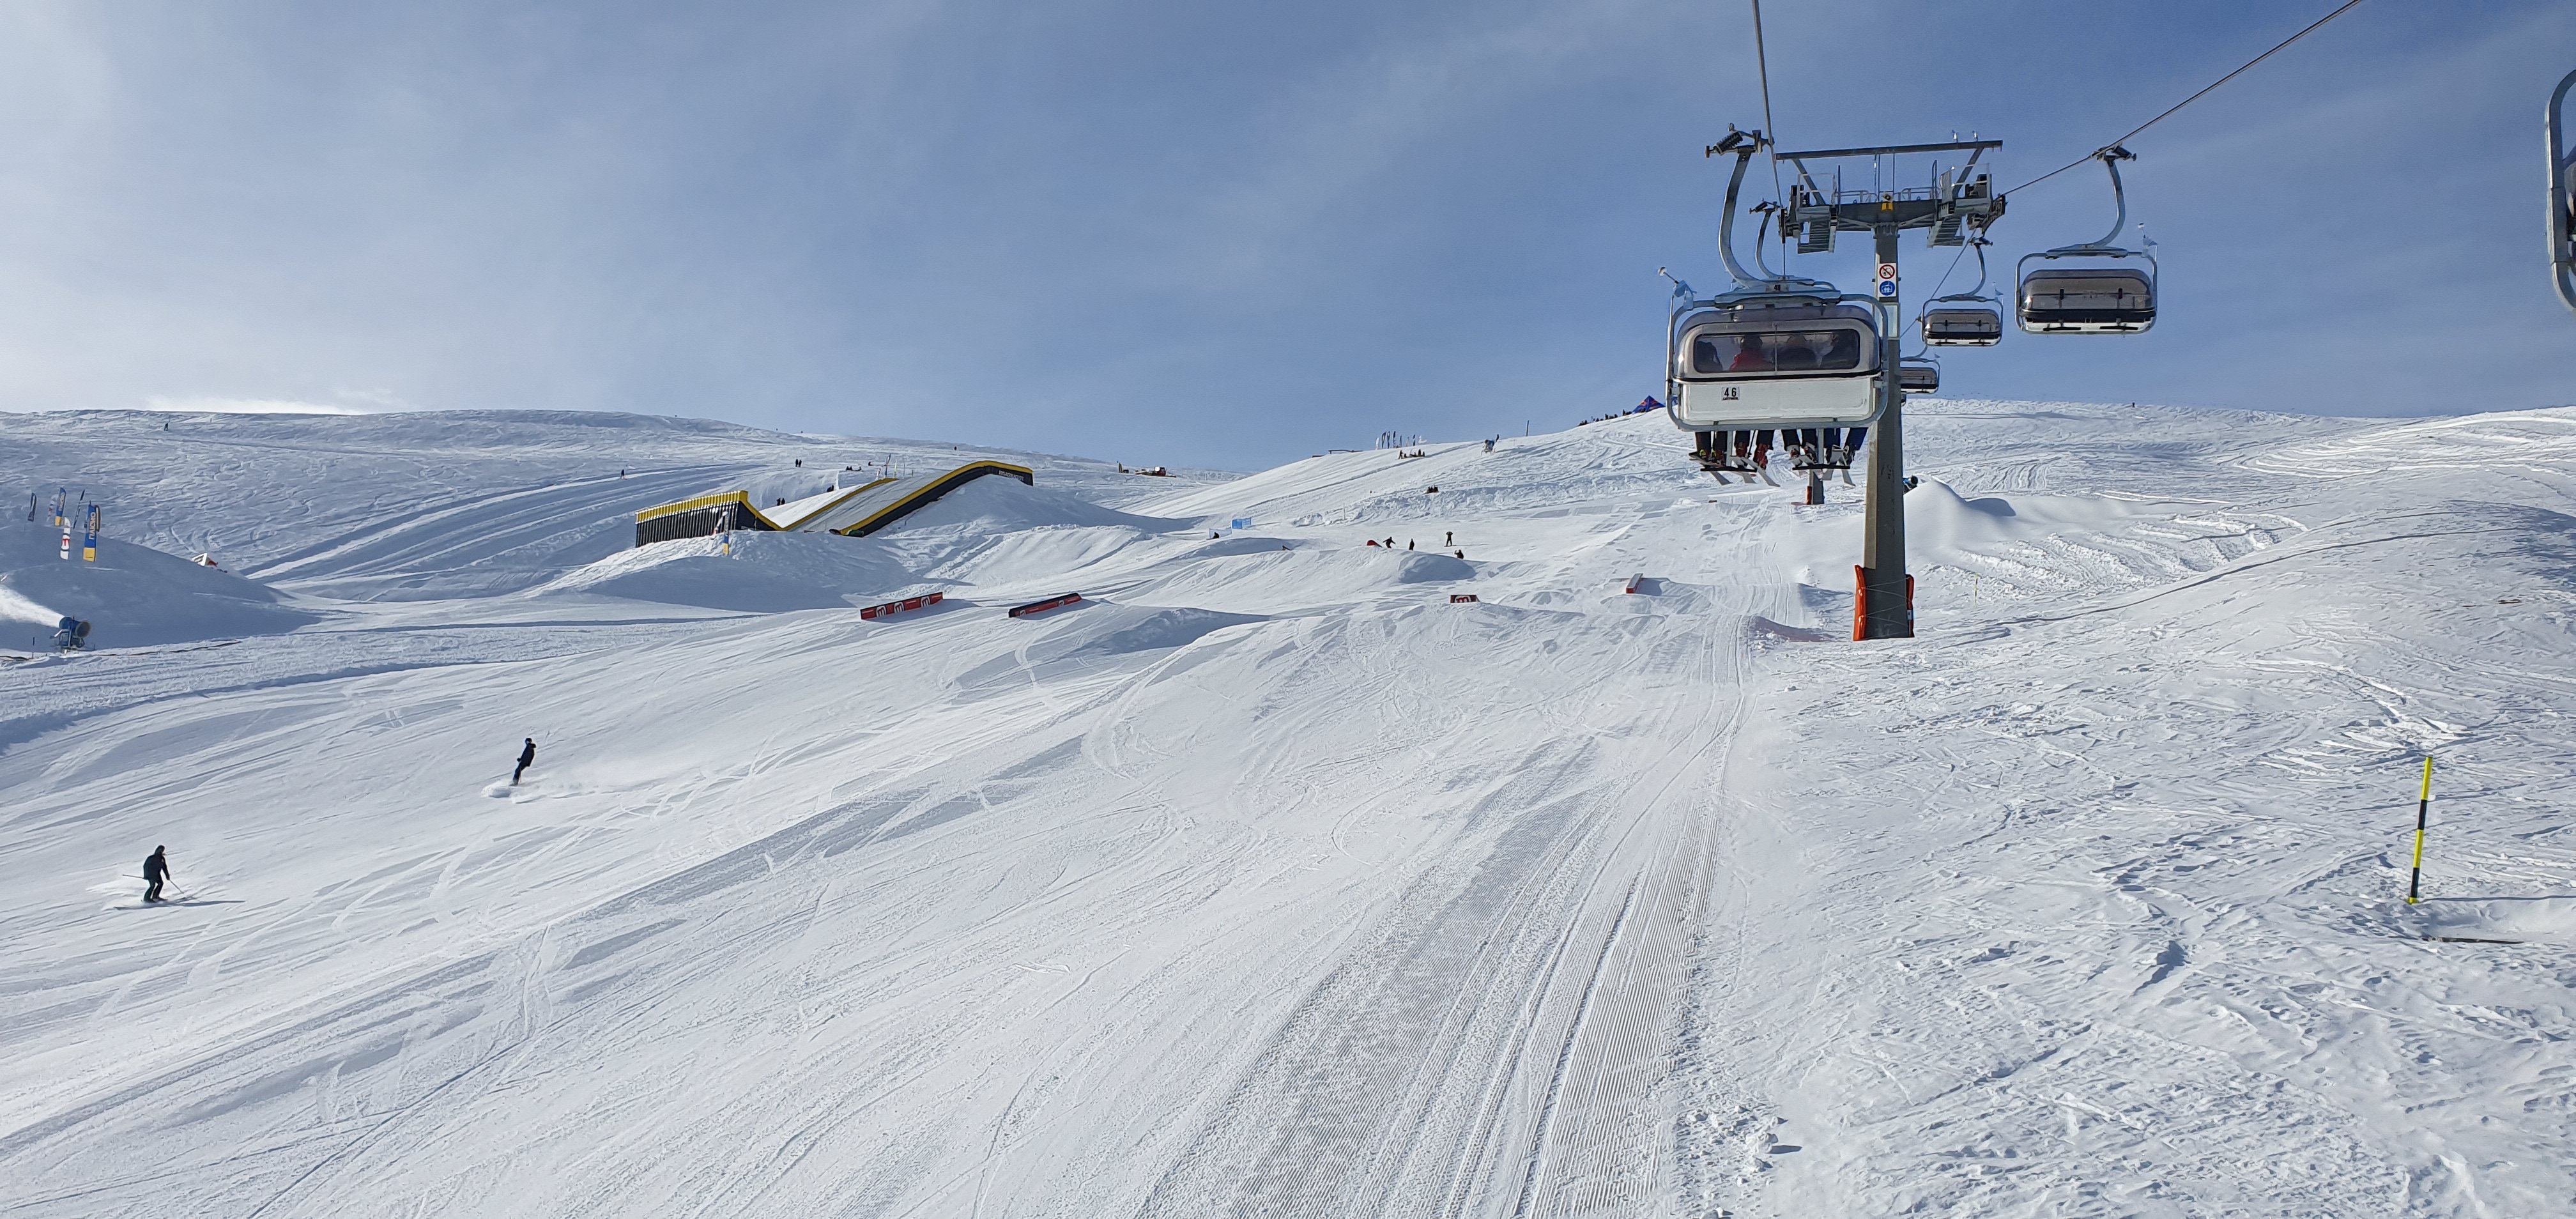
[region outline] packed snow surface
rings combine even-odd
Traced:
[[[610,415],[33,416],[0,437],[0,470],[47,501],[63,485],[112,505],[97,569],[62,565],[41,522],[6,533],[0,618],[95,615],[100,651],[0,663],[0,1215],[1543,1216],[2537,1216],[2576,1213],[2576,849],[2566,745],[2576,702],[2576,410],[2389,423],[2136,408],[1926,401],[1908,408],[1917,639],[1849,641],[1861,489],[1715,486],[1654,415],[1503,442],[1327,455],[1238,479],[1134,477],[1101,462]],[[764,534],[631,546],[635,510],[728,487],[810,496],[851,464],[914,471],[982,456],[1033,466],[1037,486],[989,477],[870,539]],[[2404,903],[2426,755],[2436,760],[2422,903]],[[139,859],[167,843],[179,901],[142,907]],[[871,621],[853,607],[934,590],[941,604]],[[1069,591],[1082,602],[1018,620],[1002,609]],[[508,782],[522,736],[540,749],[524,783]]]

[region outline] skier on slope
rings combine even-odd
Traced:
[[[537,752],[532,737],[525,739],[522,751],[517,760],[517,765],[511,781],[511,786],[516,786],[527,768],[533,763]]]
[[[145,903],[156,903],[163,900],[161,893],[165,880],[172,878],[166,859],[166,846],[156,845],[155,850],[143,861],[143,870],[148,886],[143,898]]]

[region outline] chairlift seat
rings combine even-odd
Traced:
[[[1936,307],[1927,311],[1922,319],[1922,339],[1929,346],[1994,346],[2003,336],[2003,321],[1999,309],[1975,305]]]
[[[2156,313],[2154,282],[2147,271],[2125,267],[2096,267],[2088,268],[2045,268],[2027,272],[2021,282],[2018,297],[2019,323],[2024,330],[2035,333],[2140,333],[2152,327]]]
[[[1901,364],[1899,370],[1900,386],[1906,393],[1932,394],[1938,392],[1940,385],[1940,366],[1931,363],[1907,361]]]
[[[1872,310],[1859,305],[1806,302],[1797,304],[1743,304],[1704,309],[1681,320],[1674,330],[1673,370],[1678,383],[1671,410],[1679,427],[1695,430],[1868,423],[1881,408],[1876,387],[1880,344]]]

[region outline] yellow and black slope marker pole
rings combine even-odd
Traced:
[[[2422,861],[2428,816],[2433,760],[2429,755],[2425,760],[2420,794],[2412,872],[2407,900],[2408,904],[2415,904],[2419,901]]]

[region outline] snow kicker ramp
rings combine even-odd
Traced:
[[[699,497],[640,511],[636,519],[636,545],[705,535],[727,526],[743,530],[829,533],[862,538],[890,526],[975,479],[997,474],[1033,484],[1033,472],[1025,466],[981,459],[932,474],[882,478],[851,489],[831,491],[781,505],[755,506],[747,492],[735,491]]]

